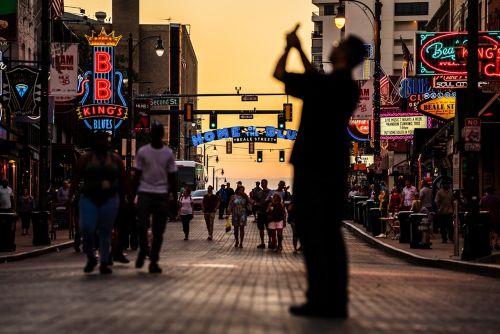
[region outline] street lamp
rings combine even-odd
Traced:
[[[375,52],[374,59],[374,72],[373,76],[374,82],[373,107],[374,107],[373,114],[374,138],[373,137],[374,145],[374,156],[380,156],[380,111],[381,113],[380,84],[381,68],[380,64],[381,60],[381,51],[380,53],[381,39],[380,35],[381,29],[381,14],[382,4],[380,0],[375,0],[375,11],[362,2],[357,0],[340,0],[339,5],[338,12],[335,18],[335,24],[340,30],[344,27],[346,19],[345,16],[345,8],[343,2],[352,2],[362,6],[371,14],[374,21],[374,37],[373,35]]]
[[[129,104],[128,108],[129,118],[129,132],[127,137],[126,148],[126,175],[129,180],[131,175],[132,159],[132,141],[134,130],[134,118],[133,87],[133,53],[136,47],[138,46],[145,40],[153,38],[157,38],[155,49],[157,56],[160,57],[164,54],[165,49],[164,49],[162,40],[160,36],[148,36],[143,38],[134,45],[133,42],[133,37],[132,33],[129,33],[128,42],[128,68],[127,72],[128,80],[128,94]]]
[[[218,178],[215,178],[215,176],[216,172],[221,171],[221,175],[223,176],[224,174],[224,170],[223,168],[215,169],[214,167],[213,172],[213,180],[215,180],[215,189],[218,189]]]

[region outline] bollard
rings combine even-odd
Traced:
[[[15,251],[16,247],[15,240],[15,214],[10,212],[2,212],[0,215],[0,251],[8,252]]]

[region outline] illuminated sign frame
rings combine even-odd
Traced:
[[[413,139],[413,135],[406,134],[384,135],[382,130],[383,120],[389,118],[400,118],[405,119],[403,118],[426,117],[426,127],[431,129],[432,125],[432,119],[426,116],[419,113],[403,113],[399,112],[397,113],[381,113],[381,131],[380,140],[409,140]]]
[[[233,143],[258,142],[276,143],[278,139],[284,139],[294,141],[297,135],[297,130],[285,129],[279,129],[273,126],[257,127],[259,126],[234,126],[234,127],[211,130],[191,137],[193,146],[196,146],[216,140],[233,138]]]
[[[79,78],[78,86],[83,95],[80,105],[77,109],[78,116],[90,130],[95,130],[105,131],[116,130],[128,117],[128,110],[126,102],[121,92],[123,84],[123,76],[121,72],[115,70],[115,64],[114,49],[119,42],[122,36],[115,36],[114,30],[108,35],[103,27],[97,37],[94,30],[91,36],[85,35],[89,43],[93,48],[93,67],[92,71],[87,71],[83,76]]]
[[[467,32],[446,32],[442,33],[428,32],[416,32],[416,75],[436,75],[440,74],[453,75],[466,75],[467,45],[467,40],[468,36]],[[500,31],[490,31],[486,32],[479,32],[478,36],[479,42],[478,52],[479,74],[482,79],[487,80],[500,80]]]

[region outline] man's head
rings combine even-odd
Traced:
[[[162,141],[164,136],[164,125],[157,121],[154,121],[151,126],[150,137],[151,137],[151,141],[155,146],[162,145]]]
[[[8,188],[8,181],[7,179],[3,179],[1,183],[2,187],[6,188],[7,186]]]
[[[221,184],[221,189],[225,189],[226,187],[226,185],[225,184]]]
[[[229,188],[230,188],[230,184],[231,183],[227,182],[226,187]]]
[[[335,69],[343,68],[346,69],[351,70],[355,67],[362,62],[365,57],[365,47],[363,41],[357,37],[351,35],[342,41],[336,46],[334,46],[330,55],[330,60],[333,65]]]
[[[237,186],[242,186],[242,181],[237,181]]]
[[[95,152],[102,153],[106,152],[109,148],[110,144],[110,136],[107,132],[103,131],[96,131],[91,135],[91,139],[90,146]]]
[[[213,187],[212,186],[208,186],[208,188],[207,189],[209,194],[212,194],[213,192]]]
[[[261,183],[263,189],[267,189],[268,185],[268,181],[267,179],[263,179],[262,178]]]
[[[286,183],[282,180],[280,181],[279,181],[278,185],[278,189],[282,190],[283,189],[285,188]]]
[[[258,187],[260,186],[260,181],[256,181],[255,183],[257,188]]]

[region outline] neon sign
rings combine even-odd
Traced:
[[[253,126],[234,126],[236,127],[217,129],[205,132],[192,137],[192,142],[193,146],[196,146],[216,140],[232,138],[234,143],[253,142],[257,142],[276,143],[278,139],[295,140],[297,135],[297,131],[289,129],[278,129],[272,126],[261,127]]]
[[[90,45],[93,46],[93,67],[92,71],[87,71],[84,76],[79,78],[78,86],[83,96],[81,104],[77,109],[79,118],[84,121],[85,125],[92,130],[115,130],[127,119],[128,113],[126,102],[121,92],[123,81],[123,76],[120,72],[115,71],[114,60],[114,49],[119,42],[122,36],[116,36],[114,31],[108,35],[102,27],[100,34],[96,36],[94,31],[91,36],[85,35]]]
[[[370,125],[370,120],[359,120],[351,119],[347,127],[348,132],[350,136],[354,139],[358,141],[369,141]]]
[[[450,32],[442,33],[418,32],[416,40],[416,75],[436,75],[440,74],[453,75],[466,75],[467,51],[467,42],[468,34],[465,32]],[[500,31],[479,32],[478,62],[479,70],[479,74],[482,79],[493,79],[500,80]]]

